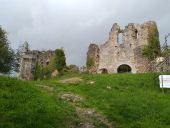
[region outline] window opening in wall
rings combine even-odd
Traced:
[[[135,30],[135,39],[138,39],[138,32],[139,31]]]
[[[49,61],[47,61],[46,63],[47,67],[49,65]]]
[[[124,34],[120,33],[118,35],[118,43],[121,44],[123,43],[123,35]]]
[[[107,74],[108,72],[108,70],[104,68],[99,70],[101,71],[102,74]]]
[[[132,46],[132,44],[130,44],[130,49]]]

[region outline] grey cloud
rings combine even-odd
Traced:
[[[0,24],[9,34],[9,39],[11,43],[13,48],[17,48],[20,45],[26,40],[28,41],[33,49],[52,49],[59,48],[63,47],[66,53],[67,59],[67,64],[74,64],[81,65],[85,64],[85,59],[88,46],[90,42],[95,42],[98,44],[104,43],[107,40],[109,32],[113,23],[117,22],[123,27],[129,23],[129,22],[142,23],[147,20],[156,20],[160,34],[160,38],[162,43],[164,40],[164,35],[170,31],[168,27],[170,19],[170,0],[161,1],[159,0],[144,0],[140,1],[134,0],[72,0],[31,0],[27,1],[19,0],[0,0]]]

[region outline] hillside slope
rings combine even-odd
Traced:
[[[170,128],[170,91],[166,89],[164,94],[160,90],[159,85],[158,79],[155,79],[155,75],[151,74],[114,74],[112,75],[85,75],[73,77],[68,76],[68,79],[65,75],[63,78],[53,79],[54,80],[41,81],[40,83],[51,86],[63,92],[70,92],[76,95],[81,96],[83,100],[82,100],[76,104],[77,107],[88,108],[92,108],[106,117],[109,122],[115,127],[120,128]],[[76,81],[77,78],[77,83]]]
[[[82,75],[76,74],[74,75],[65,75],[55,79],[31,82],[22,81],[15,79],[3,77],[0,77],[0,127],[5,128],[43,128],[118,128],[170,128],[170,90],[165,90],[165,94],[162,93],[157,80],[153,74],[124,74],[102,75],[92,75],[86,74]]]
[[[28,82],[21,81],[16,79],[4,77],[0,77],[0,128],[56,128],[54,127],[61,128],[70,128],[70,126],[75,126],[79,123],[78,118],[73,107],[56,97],[53,96],[41,90],[32,83]]]

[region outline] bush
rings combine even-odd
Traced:
[[[55,68],[59,71],[63,70],[66,66],[66,62],[64,50],[60,49],[56,49],[55,52],[55,60],[54,58],[55,64]]]

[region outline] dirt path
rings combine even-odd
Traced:
[[[89,108],[87,108],[79,107],[75,104],[83,100],[84,99],[80,96],[71,92],[61,92],[61,93],[57,95],[59,97],[63,100],[67,101],[70,104],[74,107],[75,107],[77,115],[78,115],[81,120],[80,127],[78,128],[96,128],[100,127],[107,128],[113,128],[113,127],[109,122],[106,117],[96,111],[95,109]],[[55,92],[55,89],[52,87],[45,85],[35,85],[46,91],[50,93],[51,95],[51,93],[56,96]]]

